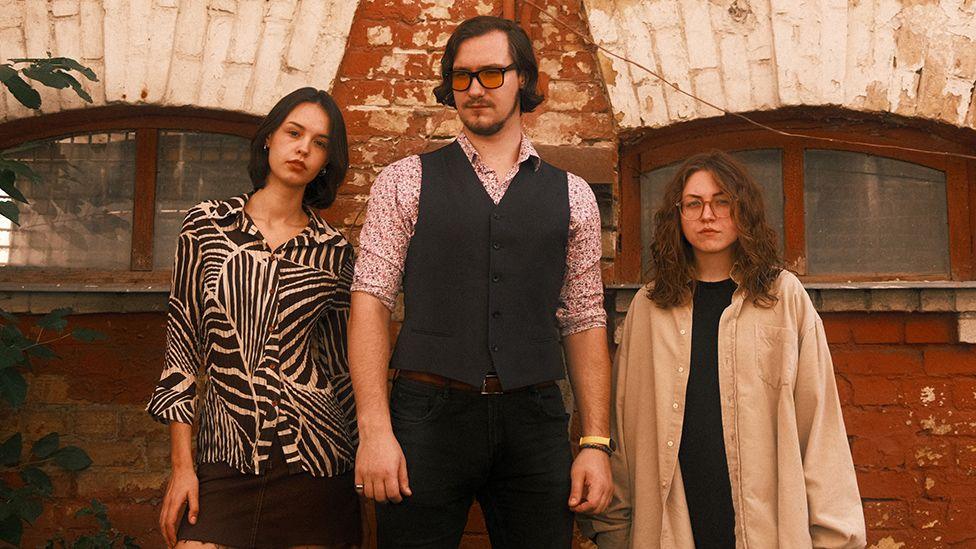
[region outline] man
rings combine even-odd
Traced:
[[[376,506],[379,547],[457,547],[473,500],[479,500],[494,547],[567,548],[571,546],[573,512],[602,512],[612,495],[609,461],[609,365],[600,273],[600,220],[594,195],[582,179],[543,163],[522,130],[521,116],[543,101],[536,91],[538,68],[529,38],[516,24],[496,17],[476,17],[461,24],[449,39],[442,62],[442,83],[434,91],[439,101],[456,108],[464,128],[457,141],[433,153],[408,157],[387,167],[374,182],[354,280],[349,331],[350,367],[357,405],[360,437],[355,479],[367,497],[386,504]],[[574,462],[570,452],[565,409],[555,380],[564,376],[563,350],[581,415],[583,447]],[[390,352],[390,316],[402,280],[405,299],[404,321],[392,358]],[[388,401],[387,367],[398,372]]]

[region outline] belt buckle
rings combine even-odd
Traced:
[[[498,378],[497,374],[486,374],[483,379],[482,384],[480,395],[500,395],[505,393],[501,390],[495,391],[489,391],[487,386],[489,379],[493,379],[497,380]]]

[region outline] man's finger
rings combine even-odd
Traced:
[[[374,501],[378,503],[383,503],[387,502],[385,486],[382,480],[372,480],[372,488]]]
[[[406,459],[401,459],[399,465],[398,471],[399,485],[399,491],[405,496],[409,496],[413,494],[409,486],[409,481],[406,463]]]
[[[574,507],[580,504],[582,498],[583,486],[585,478],[584,473],[573,471],[571,475],[571,491],[568,503],[570,507]]]
[[[400,490],[400,486],[397,477],[394,475],[390,475],[386,477],[384,484],[386,492],[386,496],[388,500],[394,503],[400,503],[402,500],[402,496]]]

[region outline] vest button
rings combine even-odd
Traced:
[[[492,215],[492,218],[495,220],[499,220],[501,218],[500,214],[495,213],[495,214]]]
[[[491,349],[492,349],[493,352],[498,352],[499,350],[499,346],[497,345],[493,345]]]
[[[492,282],[499,282],[500,278],[501,277],[497,274],[493,274],[491,278]]]
[[[492,248],[496,250],[500,249],[501,246],[500,245],[498,242],[496,242],[492,244]]]

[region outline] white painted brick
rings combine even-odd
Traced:
[[[22,58],[25,54],[25,45],[23,31],[19,28],[6,28],[0,30],[0,59]],[[32,111],[23,106],[5,91],[0,94],[9,97],[4,113],[6,118],[19,118],[30,115]]]
[[[731,110],[737,112],[752,110],[755,106],[752,97],[752,93],[749,75],[750,69],[746,49],[746,39],[740,34],[723,34],[720,39],[719,46],[726,107]]]
[[[962,312],[976,312],[976,289],[960,289],[955,291],[955,310]]]
[[[200,59],[189,57],[184,57],[177,55],[171,60],[170,73],[172,77],[168,81],[164,104],[175,106],[191,105],[195,102],[201,76],[202,66]]]
[[[887,289],[885,290],[872,290],[870,298],[870,310],[875,311],[884,311],[913,312],[919,309],[920,301],[918,290],[910,289]]]
[[[972,313],[961,313],[958,318],[958,335],[960,343],[976,343],[976,314]]]
[[[149,37],[148,59],[147,61],[149,69],[145,77],[146,102],[155,104],[162,102],[166,95],[170,79],[181,79],[182,75],[171,72],[171,65],[173,57],[174,35],[178,17],[178,10],[155,5],[152,9],[152,28]]]
[[[177,21],[175,53],[187,56],[200,56],[203,49],[208,17],[206,0],[182,0],[179,5],[179,13]]]
[[[237,16],[235,20],[234,33],[229,61],[236,63],[250,64],[254,62],[261,35],[263,30],[262,21],[264,10],[264,0],[242,0],[239,5]]]
[[[313,61],[313,54],[316,50],[316,40],[319,36],[320,28],[329,24],[323,25],[324,6],[320,3],[303,2],[299,8],[298,15],[293,24],[286,60],[288,66],[299,71],[306,72],[311,68]]]
[[[56,0],[51,3],[51,12],[54,17],[65,17],[77,15],[79,12],[79,4],[78,0]]]
[[[233,17],[220,15],[211,17],[202,59],[202,69],[198,102],[202,106],[217,108],[222,107],[220,103],[220,92],[222,85],[222,80],[233,28]]]
[[[252,83],[252,93],[248,103],[248,110],[259,112],[267,112],[279,98],[278,76],[282,68],[282,58],[288,26],[288,22],[266,20],[264,33],[257,55]]]
[[[230,14],[236,13],[237,7],[237,0],[210,0],[208,8],[211,10],[223,12]]]
[[[245,110],[245,100],[247,92],[247,87],[252,75],[252,67],[241,65],[228,65],[224,70],[219,95],[221,108],[229,110],[240,111]]]
[[[285,21],[291,21],[294,15],[296,6],[296,0],[270,0],[267,4],[267,9],[266,18],[270,20]]]
[[[24,24],[24,34],[26,41],[26,56],[31,57],[46,57],[47,53],[52,51],[55,45],[52,40],[51,25],[46,2],[26,2],[26,16]],[[57,90],[51,89],[38,84],[35,88],[40,93],[42,104],[40,109],[44,112],[57,112],[60,108],[60,98]]]
[[[844,82],[846,70],[845,62],[847,54],[847,47],[846,35],[848,31],[848,0],[822,0],[822,9],[821,30],[818,42],[812,49],[811,54],[819,57],[821,65],[820,88],[819,102],[823,103],[839,105],[844,103]],[[822,51],[818,56],[818,49]]]
[[[81,59],[81,33],[79,17],[57,18],[54,23],[56,47],[53,52],[55,56],[64,56],[76,59]],[[71,87],[61,91],[61,109],[75,109],[83,107],[87,104]],[[78,80],[86,90],[90,87],[89,82],[85,77],[76,73],[72,74]]]
[[[664,28],[654,33],[654,42],[662,76],[672,83],[676,84],[687,93],[692,91],[686,50],[683,45],[680,29],[672,28]],[[670,118],[673,122],[692,118],[697,110],[697,102],[686,95],[680,93],[669,86],[665,86],[664,90]]]
[[[720,108],[725,108],[726,101],[721,78],[717,69],[707,69],[694,76],[693,81],[694,94],[699,97]],[[722,112],[706,105],[703,103],[698,103],[699,116],[703,117],[716,116],[722,116]]]
[[[771,60],[750,61],[750,69],[749,73],[751,85],[751,96],[752,104],[755,108],[762,109],[768,109],[780,107],[781,103],[779,93],[780,89],[777,82],[777,76]]]
[[[659,127],[667,125],[672,122],[669,115],[666,99],[664,93],[664,84],[655,79],[646,79],[637,86],[637,98],[643,108],[642,124],[652,127]]]
[[[16,0],[0,0],[0,29],[13,28],[18,28],[23,25],[24,17],[24,8],[23,3]]]
[[[152,0],[128,0],[128,35],[126,47],[126,67],[124,91],[127,101],[135,103],[143,101],[148,92],[146,81],[149,72],[150,34],[154,32],[152,25]]]
[[[105,66],[104,75],[99,75],[104,83],[105,97],[106,101],[122,101],[125,94],[126,68],[126,47],[128,35],[128,7],[125,0],[104,0],[104,13],[102,34],[104,38],[104,60]]]
[[[680,4],[683,17],[685,43],[688,53],[688,61],[690,69],[718,68],[719,59],[717,51],[707,3],[696,0],[681,0]]]
[[[820,292],[821,298],[821,312],[866,311],[868,311],[868,292],[863,290],[823,290]]]
[[[87,59],[95,59],[103,57],[104,46],[103,31],[104,24],[102,3],[98,0],[82,0],[80,7],[80,21],[82,48],[82,56]]]

